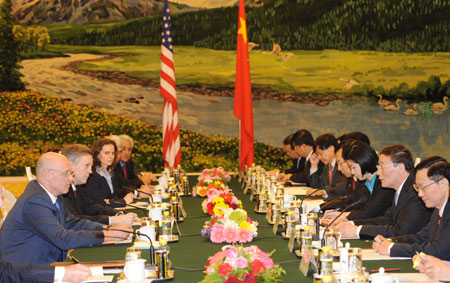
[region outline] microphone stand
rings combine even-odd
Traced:
[[[327,210],[324,208],[327,208],[332,204],[338,201],[343,200],[349,198],[346,196],[340,196],[338,197],[337,197],[324,204],[322,208],[321,206],[321,210],[323,211]]]
[[[154,202],[152,194],[146,192],[138,189],[135,190],[137,191],[144,194],[149,196],[150,198],[148,199],[151,199],[151,203],[153,203]]]
[[[153,243],[151,239],[148,235],[137,232],[131,232],[126,230],[118,229],[108,229],[110,228],[104,230],[114,231],[118,231],[123,232],[130,233],[134,235],[142,236],[146,237],[149,241],[150,243],[150,250],[149,248],[150,256],[150,263],[151,265],[155,265],[156,264],[155,257],[155,249],[153,245]]]
[[[345,212],[352,207],[362,202],[368,201],[366,197],[364,197],[359,200],[349,205],[335,218],[326,226],[324,232],[323,231],[323,236],[321,242],[321,247],[325,246],[325,236],[326,232],[331,225]]]

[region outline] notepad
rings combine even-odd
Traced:
[[[412,258],[410,257],[391,257],[387,255],[381,255],[377,253],[374,249],[362,249],[362,259],[365,260],[408,260]]]

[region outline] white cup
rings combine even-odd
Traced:
[[[284,194],[284,208],[289,209],[290,209],[290,202],[292,201],[296,201],[296,197],[294,195]]]
[[[155,241],[155,226],[143,226],[136,230],[136,233],[139,233],[148,236],[151,240],[153,244]],[[143,240],[149,242],[148,238],[139,234],[137,235],[140,240]]]
[[[168,185],[168,178],[164,176],[160,176],[162,177],[158,178],[158,182],[159,184],[164,186],[165,187],[169,186]]]
[[[154,208],[149,211],[149,217],[153,220],[163,221],[162,220],[162,209],[160,208]]]
[[[145,279],[145,265],[146,259],[137,259],[135,260],[127,261],[124,268],[124,272],[127,278],[128,282],[143,282]]]
[[[157,194],[159,195],[154,194],[156,195],[152,195],[153,199],[153,202],[157,202],[161,203],[162,201],[162,195]]]
[[[379,268],[379,273],[375,273],[371,275],[370,275],[369,279],[370,279],[372,283],[394,283],[394,282],[398,283],[400,281],[397,279],[395,279],[390,276],[389,275],[384,273],[384,268],[382,267]]]

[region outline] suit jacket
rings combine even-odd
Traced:
[[[309,160],[304,164],[304,165],[302,170],[295,173],[290,177],[290,181],[298,183],[303,183],[307,185],[307,186],[311,186],[310,181],[310,177],[309,179],[311,164]],[[324,166],[322,162],[319,162],[318,166],[318,170],[316,171],[319,175],[322,173],[323,169]],[[303,158],[302,158],[305,162],[307,160]]]
[[[319,188],[329,186],[325,189],[330,199],[337,196],[344,195],[347,182],[346,178],[338,171],[337,164],[333,167],[332,174],[331,185],[328,177],[328,168],[332,165],[328,164],[329,165],[325,165],[322,172],[317,171],[310,175],[309,176],[309,183],[312,188]]]
[[[48,265],[14,265],[10,263],[4,261],[0,259],[0,282],[5,283],[15,283],[19,282],[36,283],[40,283],[47,282],[49,283],[54,282],[54,272],[55,268]]]
[[[138,169],[134,164],[131,159],[124,164],[127,174],[127,178],[125,178],[122,165],[119,162],[114,169],[112,179],[113,185],[116,191],[116,196],[119,198],[123,198],[127,194],[135,189],[140,188],[143,184],[143,183],[138,176],[140,173]]]
[[[79,191],[85,198],[89,199],[94,203],[99,204],[104,206],[107,205],[104,199],[108,199],[110,203],[109,206],[114,207],[121,207],[126,206],[125,202],[122,198],[118,198],[116,194],[116,190],[112,193],[106,179],[94,170],[93,169],[93,173],[89,177],[86,183],[82,185],[77,186],[77,192]]]
[[[58,211],[48,195],[35,179],[28,184],[24,193],[20,196],[15,205],[7,217],[0,232],[0,258],[14,264],[49,264],[60,259],[61,255],[65,258],[67,250],[80,247],[101,244],[103,241],[102,225],[91,221],[77,218],[73,216],[66,210],[64,202],[60,196],[56,199],[60,207],[60,214],[58,219]]]
[[[111,207],[93,203],[93,202],[86,198],[83,194],[79,193],[75,195],[72,187],[70,187],[68,193],[63,196],[64,201],[67,209],[70,213],[80,218],[102,223],[103,224],[109,224],[109,215],[115,215],[116,211]],[[107,212],[108,214],[104,213]]]
[[[306,163],[306,159],[304,158],[300,158],[296,159],[292,159],[292,161],[293,165],[288,169],[283,172],[286,174],[294,174],[300,172],[301,172],[305,169]]]
[[[395,189],[384,188],[381,186],[381,182],[377,175],[372,192],[369,196],[368,202],[363,206],[352,211],[347,217],[348,220],[366,219],[375,217],[382,216],[386,213],[387,209],[391,207],[392,203],[395,193]]]
[[[422,228],[418,233],[391,238],[395,243],[390,252],[390,256],[401,256],[412,257],[416,252],[420,252],[437,257],[443,260],[450,261],[450,245],[449,241],[450,237],[450,203],[446,203],[440,224],[441,225],[437,225],[437,221],[439,214],[439,210],[435,209],[427,225]]]
[[[321,210],[334,209],[344,209],[348,206],[359,201],[360,199],[365,198],[369,198],[370,194],[369,189],[365,186],[365,182],[361,181],[355,181],[351,178],[347,178],[347,182],[345,192],[343,197],[337,197],[330,199],[326,202],[321,205]],[[368,201],[352,206],[349,210],[353,210],[358,209],[364,206]],[[355,185],[355,188],[352,187]]]
[[[427,209],[415,190],[414,190],[413,186],[415,178],[413,174],[410,174],[404,184],[400,193],[397,205],[392,200],[392,205],[386,212],[384,216],[367,219],[363,219],[354,221],[355,225],[363,225],[360,231],[360,238],[365,238],[369,239],[373,238],[377,235],[381,235],[385,237],[391,237],[415,233],[417,232],[429,221],[431,210]]]

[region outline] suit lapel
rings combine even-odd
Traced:
[[[413,176],[414,175],[410,174],[404,183],[399,196],[398,201],[396,207],[395,204],[395,193],[394,195],[393,204],[395,208],[395,217],[397,220],[398,215],[405,206],[407,206],[409,200],[408,198],[408,194],[413,181]]]

